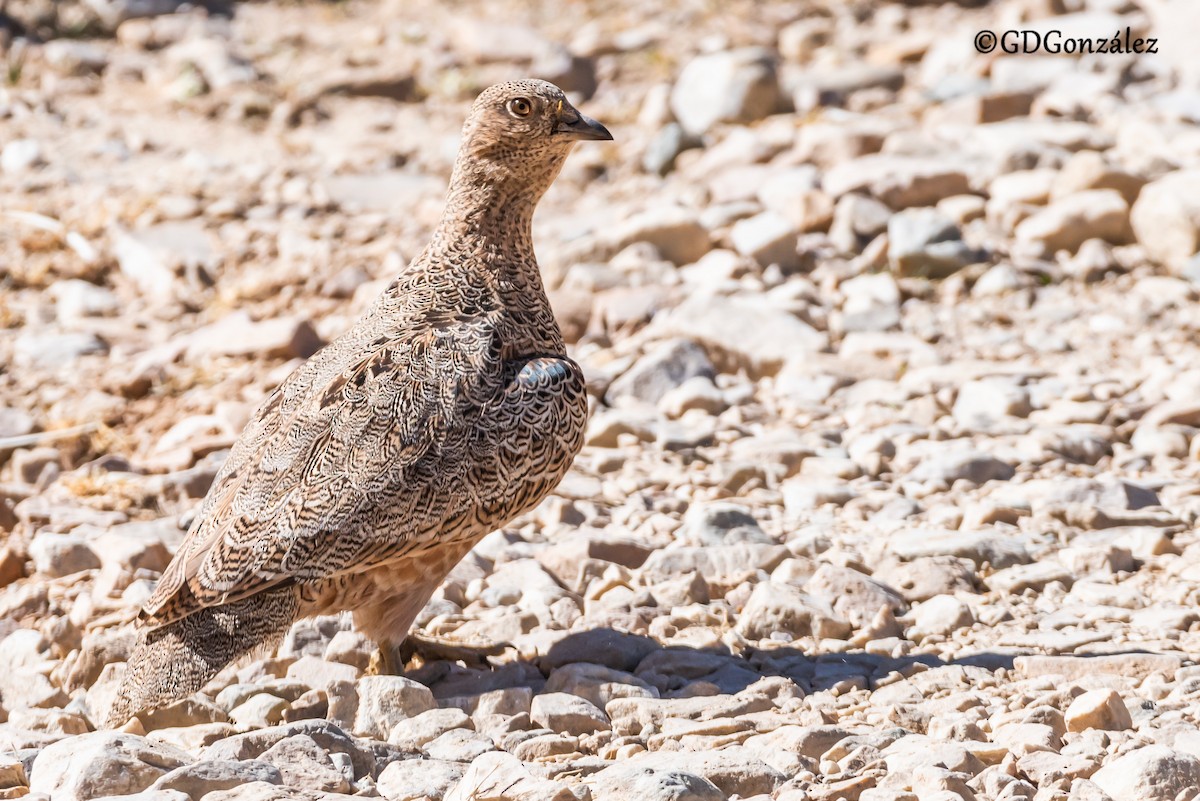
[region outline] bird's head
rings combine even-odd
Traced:
[[[611,140],[612,136],[604,126],[576,110],[557,86],[541,80],[527,79],[497,84],[485,90],[474,102],[463,132],[463,141],[455,171],[455,181],[480,182],[521,194],[530,193],[535,201],[549,187],[575,142],[583,140]]]
[[[481,93],[473,105],[465,130],[466,138],[476,145],[503,147],[534,152],[550,147],[564,147],[578,140],[611,140],[612,136],[603,125],[583,115],[572,106],[561,89],[546,81],[527,79],[496,84]]]

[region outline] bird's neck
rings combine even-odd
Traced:
[[[434,269],[428,275],[438,275],[437,286],[474,287],[484,293],[477,296],[474,314],[500,312],[497,319],[500,329],[504,360],[535,354],[565,353],[565,346],[543,285],[533,248],[531,231],[534,201],[526,198],[496,198],[495,202],[480,202],[476,193],[470,204],[460,203],[452,195],[446,211],[430,242],[423,261]]]
[[[531,162],[524,158],[515,160],[474,148],[469,140],[456,162],[450,183],[446,207],[434,238],[444,246],[468,247],[474,249],[483,262],[500,269],[537,270],[532,244],[532,220],[535,208],[560,171],[570,148],[561,146],[545,153],[539,161]]]
[[[496,162],[459,160],[452,177],[445,210],[425,252],[413,263],[424,268],[422,281],[431,282],[434,292],[446,287],[472,287],[477,292],[475,309],[487,312],[501,311],[505,359],[535,353],[565,353],[564,341],[547,298],[533,248],[532,221],[536,205],[558,172],[562,158],[554,158],[537,172],[526,170],[517,175]]]
[[[473,182],[461,186],[456,180],[451,186],[446,208],[431,240],[431,254],[448,263],[459,264],[491,274],[503,284],[526,287],[532,282],[541,288],[532,236],[532,218],[540,193],[510,189],[499,183],[492,184]]]

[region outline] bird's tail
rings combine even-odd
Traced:
[[[230,604],[202,609],[184,618],[154,629],[142,628],[121,685],[107,716],[106,728],[119,728],[140,712],[162,706],[198,691],[225,666],[243,658],[277,646],[296,617],[299,601],[293,587],[270,590]]]

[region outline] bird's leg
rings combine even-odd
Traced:
[[[420,657],[424,663],[441,660],[463,662],[468,665],[486,666],[488,657],[498,656],[515,646],[506,642],[466,643],[449,639],[411,632],[399,647],[400,662],[406,663],[415,655]]]
[[[400,675],[407,659],[398,659],[397,648],[387,640],[379,642],[377,650],[372,655],[365,672],[367,676],[378,675]]]

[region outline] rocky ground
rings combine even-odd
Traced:
[[[1200,792],[1200,536],[1200,314],[1200,19],[1191,0],[1006,0],[981,7],[825,2],[261,2],[222,8],[160,0],[0,1],[0,533],[0,798],[249,801],[340,798],[697,801],[740,799],[1190,801]],[[514,647],[487,665],[413,661],[406,677],[364,676],[372,648],[339,617],[298,623],[277,654],[224,672],[204,692],[116,732],[95,731],[125,667],[132,611],[147,596],[252,407],[303,358],[344,329],[423,243],[438,213],[465,108],[483,85],[528,73],[556,81],[616,134],[614,144],[580,146],[539,212],[535,237],[556,310],[594,389],[588,445],[567,480],[537,511],[485,539],[454,572],[418,621],[423,631],[464,642],[509,641]],[[1109,37],[1125,29],[1159,39],[1158,55],[1020,56],[974,51],[979,30],[1061,29],[1065,36]]]

